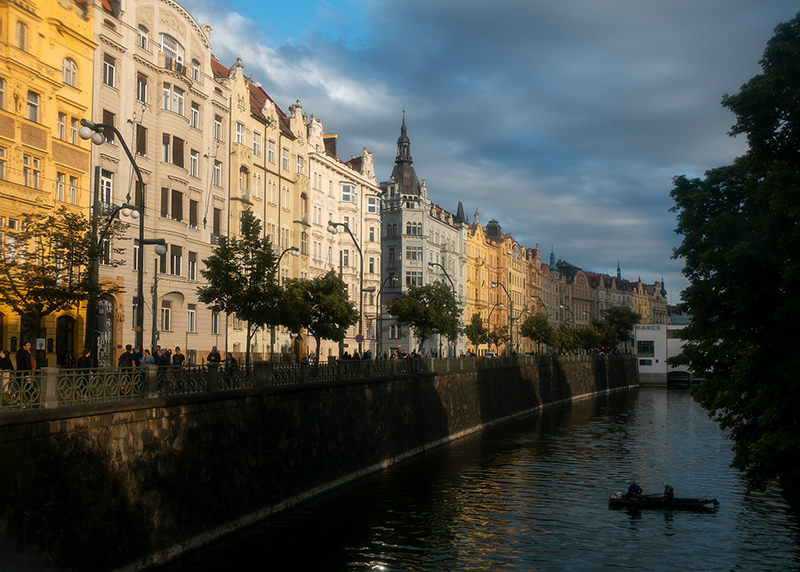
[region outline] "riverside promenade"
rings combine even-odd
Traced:
[[[9,383],[0,408],[0,456],[5,462],[0,477],[0,553],[1,561],[82,570],[143,570],[362,476],[500,422],[531,413],[549,404],[639,385],[636,364],[630,355],[475,359],[341,361],[326,365],[258,363],[230,370],[215,366],[130,370],[112,369],[86,372],[45,368],[30,375],[19,371]]]

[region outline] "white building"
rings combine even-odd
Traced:
[[[382,271],[383,284],[380,316],[379,351],[405,350],[409,352],[420,347],[417,341],[407,329],[400,328],[385,310],[385,302],[398,297],[411,285],[420,286],[440,281],[452,287],[457,301],[463,310],[466,304],[465,289],[465,271],[467,260],[467,226],[461,202],[454,216],[428,199],[426,181],[420,182],[412,165],[409,140],[404,119],[398,140],[396,161],[390,180],[381,184],[383,192],[383,202],[381,215],[383,264]],[[465,350],[465,341],[462,334],[454,347],[444,348],[448,340],[428,339],[422,349],[457,355]]]
[[[692,374],[686,366],[673,367],[667,364],[667,359],[680,353],[684,343],[676,334],[687,325],[667,324],[636,324],[634,335],[640,380],[642,385],[666,385],[670,380],[689,382],[692,378]]]

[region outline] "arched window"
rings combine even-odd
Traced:
[[[192,59],[191,64],[191,79],[195,81],[200,81],[200,62],[196,59]]]
[[[140,24],[137,31],[137,45],[144,50],[148,50],[149,46],[149,31],[145,26]]]
[[[408,235],[412,235],[413,231],[413,226],[411,222],[408,222],[406,226],[406,234]]]
[[[165,67],[180,72],[184,71],[184,50],[182,45],[173,37],[167,34],[162,33],[160,36],[161,44],[161,50],[165,57]]]
[[[301,254],[306,255],[307,253],[307,248],[308,236],[306,232],[302,232],[301,235]]]
[[[77,87],[77,67],[74,61],[69,58],[64,58],[62,65],[62,69],[63,81],[64,83],[73,87]]]

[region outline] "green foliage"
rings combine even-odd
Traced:
[[[687,363],[695,372],[706,372],[705,381],[695,390],[695,397],[729,433],[734,442],[734,466],[745,471],[750,489],[764,489],[779,475],[796,482],[800,476],[794,457],[800,446],[798,372],[800,368],[800,350],[794,338],[800,318],[800,129],[800,15],[776,28],[761,61],[763,73],[752,78],[737,94],[723,97],[723,104],[738,118],[731,135],[746,134],[750,150],[731,165],[709,170],[703,179],[675,178],[672,196],[682,242],[674,256],[683,258],[689,285],[682,295],[693,321],[681,334],[687,342],[681,355],[672,363]]]
[[[242,212],[240,236],[231,238],[223,237],[211,256],[203,261],[206,267],[200,271],[208,284],[198,288],[198,300],[207,304],[215,311],[221,311],[232,314],[247,322],[247,360],[249,364],[250,341],[256,330],[263,325],[272,326],[280,324],[281,310],[281,289],[276,282],[276,259],[270,239],[261,237],[261,223],[250,210]]]
[[[87,298],[91,285],[89,271],[92,260],[101,254],[97,245],[91,242],[91,222],[80,214],[62,208],[48,214],[25,214],[17,230],[6,229],[6,240],[0,244],[0,299],[20,316],[24,329],[22,336],[25,341],[37,336],[41,320],[47,315],[79,306],[80,302]],[[110,284],[98,286],[98,294],[114,293],[118,289]],[[115,231],[114,225],[106,236],[111,238]]]
[[[578,347],[587,350],[593,350],[601,347],[603,339],[602,335],[596,328],[583,328],[576,331],[576,335]]]
[[[286,282],[282,307],[283,311],[282,323],[297,333],[304,327],[317,342],[316,353],[318,359],[321,339],[337,341],[343,340],[347,329],[358,322],[359,314],[354,305],[346,295],[344,282],[333,270],[324,275],[311,279],[291,279]]]
[[[549,322],[545,313],[538,313],[534,315],[527,317],[520,327],[520,334],[540,344],[544,343],[549,346],[554,345],[555,339],[555,330]]]
[[[488,341],[490,344],[495,346],[495,350],[499,352],[499,345],[504,343],[509,340],[509,333],[508,326],[504,325],[493,330],[488,333]]]
[[[420,340],[420,351],[426,340],[437,334],[443,335],[448,341],[457,339],[459,331],[459,319],[461,312],[449,286],[440,281],[433,284],[422,286],[409,286],[407,291],[400,297],[392,301],[387,302],[387,309],[390,314],[396,317],[398,325],[411,327],[415,336]]]
[[[485,326],[479,313],[472,314],[471,322],[465,326],[465,335],[476,348],[476,349],[482,344],[488,343],[489,339],[489,331]]]
[[[604,321],[616,336],[616,343],[609,347],[614,347],[621,342],[627,342],[632,339],[634,326],[641,320],[641,315],[627,307],[621,306],[612,306],[604,313]],[[604,337],[608,337],[607,333]]]
[[[566,324],[560,324],[555,333],[554,345],[564,350],[569,351],[578,348],[578,341],[575,334],[575,331]]]

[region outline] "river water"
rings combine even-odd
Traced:
[[[231,536],[161,568],[160,572],[199,570],[354,572],[366,571],[593,571],[597,570],[766,571],[800,570],[800,521],[777,491],[747,495],[741,474],[729,467],[732,456],[730,440],[682,388],[639,388],[548,408],[539,414],[494,427],[372,475]],[[716,511],[684,512],[610,510],[607,505],[608,492],[624,491],[633,478],[648,492],[661,492],[666,482],[674,487],[676,496],[715,496],[721,504]]]

